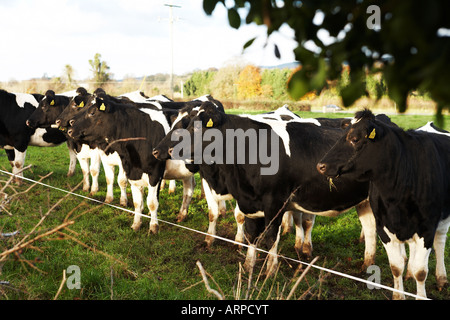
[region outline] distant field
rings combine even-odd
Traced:
[[[241,283],[241,298],[246,297],[248,274],[243,273],[239,283],[239,264],[243,263],[245,250],[239,251],[237,247],[229,243],[217,240],[211,249],[206,248],[203,235],[160,222],[160,232],[156,235],[148,235],[148,224],[145,219],[140,231],[135,232],[131,229],[132,214],[75,197],[70,195],[59,204],[27,240],[49,231],[65,222],[65,218],[75,207],[79,206],[67,219],[75,222],[61,233],[54,233],[8,256],[0,265],[0,281],[8,281],[9,285],[0,285],[0,299],[53,299],[58,291],[64,270],[73,265],[80,267],[81,289],[63,287],[57,299],[66,300],[78,299],[101,300],[118,299],[123,300],[140,299],[163,300],[196,299],[216,299],[205,288],[196,264],[198,260],[215,281],[210,278],[210,285],[221,292],[228,299],[234,299]],[[320,257],[316,264],[365,279],[371,276],[360,270],[363,260],[364,245],[358,241],[361,229],[356,214],[354,210],[337,218],[317,217],[313,232],[313,255]],[[9,214],[4,210],[0,212],[0,233],[19,232],[15,237],[0,240],[0,252],[12,247],[26,236],[52,206],[66,194],[62,192],[37,185],[25,194],[17,195],[6,207]],[[390,299],[392,294],[385,290],[369,290],[365,284],[334,275],[327,275],[316,269],[312,269],[298,287],[293,298],[342,300],[353,299]],[[79,165],[74,177],[66,178],[69,160],[66,145],[53,148],[29,147],[26,162],[34,167],[25,173],[26,177],[36,180],[52,171],[53,173],[42,182],[67,190],[77,185],[82,177]],[[267,280],[255,279],[263,263],[264,254],[260,254],[251,288],[251,299],[285,299],[292,286],[297,266],[295,262],[280,258],[280,267],[276,277]],[[206,201],[201,197],[199,176],[197,175],[197,187],[191,205],[188,219],[180,224],[206,233],[208,222]],[[174,223],[181,203],[182,187],[178,182],[175,194],[168,195],[167,186],[160,194],[159,218]],[[219,236],[233,239],[236,231],[233,213],[234,202],[229,200],[227,215],[220,218],[217,229]],[[430,257],[427,292],[430,299],[450,299],[450,288],[438,292],[434,275],[435,257],[433,252]],[[376,262],[382,271],[381,283],[390,286],[394,284],[384,248],[378,241]],[[433,116],[391,115],[394,122],[405,128],[415,128],[433,120]],[[294,233],[283,235],[280,245],[280,254],[295,259],[299,258],[294,249]],[[303,117],[350,117],[354,114],[327,114],[307,112],[298,112]],[[92,198],[103,200],[107,191],[103,169],[100,175],[100,192]],[[14,191],[24,191],[30,186],[31,182],[24,182],[20,187],[6,188],[5,192],[11,196]],[[5,152],[0,152],[0,169],[11,171]],[[415,294],[415,281],[405,280],[405,290]],[[0,190],[8,178],[6,174],[0,174]],[[447,240],[446,265],[450,267],[449,242]],[[450,117],[446,116],[444,129],[450,130]],[[116,186],[114,204],[118,206],[119,190]],[[129,209],[133,211],[131,193],[128,189]],[[79,188],[76,193],[89,196]]]

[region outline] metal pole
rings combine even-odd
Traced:
[[[169,7],[169,23],[170,41],[171,61],[170,82],[170,91],[171,97],[173,100],[174,94],[173,89],[174,85],[173,80],[174,82],[173,75],[174,70],[173,63],[173,59],[174,61],[173,54],[174,50],[173,37],[173,7],[181,8],[181,6],[179,6],[171,4],[166,4],[164,5]]]

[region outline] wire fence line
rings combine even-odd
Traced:
[[[277,254],[277,257],[309,267],[310,267],[342,277],[369,285],[373,288],[374,287],[387,290],[398,293],[418,299],[424,299],[426,298],[407,292],[398,290],[394,288],[371,281],[347,274],[346,273],[330,269],[289,257],[283,255]],[[0,169],[0,173],[8,175],[17,178],[55,190],[87,200],[96,203],[108,206],[112,208],[133,214],[137,214],[132,210],[112,204],[73,192],[38,181],[11,173]],[[251,245],[242,243],[223,237],[215,235],[211,235],[205,232],[184,226],[183,225],[156,218],[157,221],[162,223],[206,236],[207,235],[221,241],[223,241],[247,248],[251,248]],[[260,248],[256,248],[257,251],[264,253],[269,254],[269,251]],[[139,213],[140,216],[152,220],[153,218],[145,214]],[[426,300],[430,300],[428,297]]]

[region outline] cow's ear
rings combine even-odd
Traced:
[[[217,127],[221,125],[223,121],[223,113],[218,110],[217,109],[212,103],[208,102],[204,102],[202,105],[203,112],[200,113],[200,117],[202,121],[204,127],[208,128],[212,128]]]
[[[84,107],[84,101],[82,97],[80,96],[75,96],[73,99],[75,103],[75,107],[76,106],[80,108]]]
[[[109,104],[104,100],[100,98],[96,98],[96,105],[99,111],[104,112],[109,112]]]
[[[371,141],[375,141],[379,140],[382,136],[384,131],[382,127],[377,125],[373,125],[369,127],[367,134],[365,137],[366,138]]]
[[[202,113],[200,114],[202,122],[204,127],[209,128],[213,128],[217,127],[221,125],[223,121],[222,120],[222,114],[219,112],[215,112],[217,113]]]
[[[46,100],[47,98],[48,103],[50,106],[54,106],[55,104],[55,92],[52,90],[47,90],[45,94]]]

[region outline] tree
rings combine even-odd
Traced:
[[[243,99],[249,98],[253,98],[262,95],[261,80],[262,78],[258,67],[252,65],[248,65],[240,72],[237,84],[237,88],[238,98]]]
[[[65,77],[66,78],[69,85],[70,86],[72,84],[73,80],[74,69],[73,68],[71,65],[67,64],[68,65],[65,65],[63,73],[63,77]]]
[[[198,71],[194,72],[190,78],[185,82],[184,87],[184,91],[187,96],[196,96],[196,97],[210,93],[210,89],[209,85],[215,75],[216,71],[212,71],[208,70],[209,71]]]
[[[243,66],[236,64],[229,64],[224,67],[219,69],[215,75],[210,85],[212,89],[212,94],[215,98],[222,99],[235,99],[237,94],[236,85],[239,79],[239,75],[243,68]]]
[[[266,86],[270,87],[271,91],[271,97],[276,100],[285,100],[288,98],[287,87],[287,82],[289,78],[293,71],[289,69],[264,69],[261,75],[262,77],[261,85],[262,87]]]
[[[450,21],[447,16],[450,11],[450,2],[446,0],[425,1],[413,0],[408,1],[382,0],[376,2],[369,0],[318,0],[314,1],[238,0],[231,1],[215,0],[203,0],[203,7],[206,14],[211,14],[220,1],[228,10],[229,25],[238,29],[242,22],[240,14],[245,15],[245,24],[255,23],[259,25],[266,25],[268,36],[285,24],[293,29],[298,46],[294,51],[296,59],[303,65],[289,80],[288,87],[290,95],[296,99],[311,91],[318,91],[325,87],[327,80],[335,80],[339,78],[344,64],[349,66],[349,83],[339,91],[344,105],[349,106],[366,93],[365,79],[366,75],[382,71],[389,97],[396,102],[399,110],[403,113],[407,108],[407,97],[410,92],[417,89],[428,92],[437,105],[438,121],[444,108],[450,109],[450,91],[448,87],[450,80],[450,51]],[[306,44],[315,44],[316,50],[308,50]],[[250,39],[243,48],[250,46],[254,39]],[[275,47],[275,54],[279,55],[278,47]],[[329,34],[328,40],[322,35]]]
[[[93,75],[93,79],[96,83],[99,86],[101,86],[105,83],[110,80],[111,74],[108,72],[110,68],[106,62],[101,60],[101,54],[97,53],[96,53],[94,57],[94,59],[90,60],[89,61]]]

